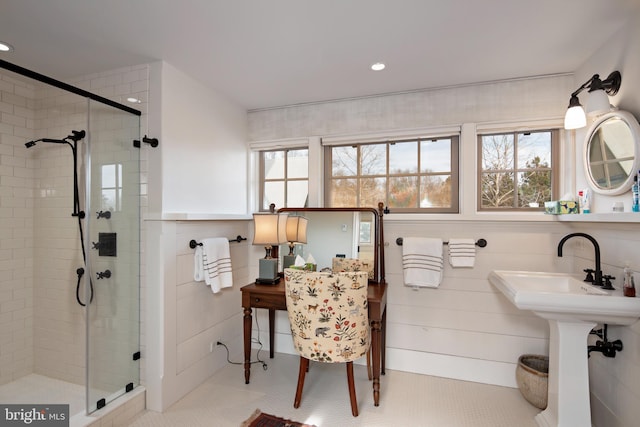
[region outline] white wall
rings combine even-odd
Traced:
[[[36,91],[34,85],[15,78],[7,73],[0,71],[0,242],[0,336],[2,350],[0,354],[0,385],[34,372],[34,326],[33,322],[34,304],[33,238],[34,234],[34,171],[36,163],[27,152],[24,143],[33,138],[35,130],[35,105]]]
[[[637,425],[640,413],[640,321],[629,327],[611,326],[608,331],[610,340],[621,339],[625,348],[613,359],[596,354],[590,358],[590,382],[593,424],[597,426],[605,427],[617,427]],[[594,74],[607,75],[612,71],[619,70],[623,76],[620,90],[616,96],[612,97],[612,104],[623,110],[629,111],[640,119],[640,58],[637,54],[640,49],[640,15],[630,18],[628,25],[603,45],[576,73],[576,88]],[[622,269],[627,262],[634,271],[640,271],[640,228],[637,224],[607,224],[590,223],[574,225],[575,230],[590,233],[597,239],[601,247],[603,271],[618,278],[616,283],[620,284]],[[594,208],[596,212],[609,212],[614,201],[624,201],[626,211],[630,211],[631,193],[615,197],[594,196]],[[576,132],[577,156],[581,156],[587,129],[581,129]],[[587,259],[576,266],[576,270],[592,265],[592,255],[588,252],[582,255]],[[576,180],[579,186],[587,186],[581,163]]]
[[[250,282],[247,264],[248,241],[231,244],[234,287],[214,295],[206,285],[193,280],[193,250],[187,245],[191,239],[200,240],[207,237],[235,238],[238,234],[247,237],[249,227],[246,136],[247,132],[246,111],[235,105],[168,63],[161,62],[150,65],[149,133],[160,140],[159,147],[149,152],[149,213],[145,222],[147,239],[145,243],[148,283],[146,291],[145,325],[147,409],[163,411],[198,385],[226,363],[226,352],[214,344],[219,340],[228,344],[233,354],[239,354],[242,334],[240,287]],[[180,218],[196,219],[192,221],[176,221]],[[236,220],[219,220],[231,217]]]
[[[193,251],[188,244],[191,239],[200,240],[207,237],[234,237],[238,235],[247,236],[248,222],[243,220],[233,221],[181,221],[151,220],[146,222],[148,234],[147,249],[148,257],[157,261],[150,265],[147,314],[145,320],[148,324],[146,346],[148,362],[146,371],[147,409],[163,411],[199,385],[208,377],[227,363],[225,348],[215,345],[218,340],[228,345],[231,355],[240,355],[243,331],[240,287],[249,283],[247,252],[248,242],[230,243],[231,261],[233,268],[233,287],[224,289],[215,295],[203,282],[193,281],[194,265]],[[241,370],[237,381],[242,381]]]
[[[573,78],[567,74],[527,79],[436,89],[418,92],[255,111],[249,113],[250,135],[257,140],[270,140],[379,133],[391,134],[413,129],[457,126],[461,127],[461,214],[447,215],[385,215],[386,269],[389,285],[388,310],[387,367],[394,369],[515,387],[514,371],[518,356],[525,353],[547,354],[548,329],[545,322],[530,314],[518,311],[487,282],[487,275],[492,269],[571,270],[571,258],[556,259],[555,245],[569,226],[552,222],[552,218],[541,213],[531,214],[499,215],[476,212],[476,127],[517,126],[523,122],[546,122],[560,125],[566,106],[566,94],[573,92]],[[489,246],[478,250],[477,264],[473,269],[453,269],[446,267],[442,285],[437,289],[413,290],[402,285],[401,248],[395,245],[395,237],[430,236],[447,240],[452,237],[486,238]],[[290,352],[286,320],[279,316],[278,351]]]
[[[154,73],[151,80],[160,79],[160,108],[160,129],[155,129],[160,137],[159,151],[161,155],[161,182],[152,184],[161,188],[161,213],[198,213],[243,214],[248,212],[247,197],[246,111],[234,105],[168,63],[163,62],[160,67],[154,66],[153,71],[159,70],[161,74]]]

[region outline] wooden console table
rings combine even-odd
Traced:
[[[263,308],[269,310],[269,334],[270,358],[274,357],[275,310],[286,310],[285,289],[284,280],[281,280],[277,285],[262,285],[252,284],[242,287],[242,306],[244,310],[244,372],[246,385],[250,382],[252,319],[252,308]],[[387,284],[383,281],[379,283],[368,283],[368,305],[369,319],[371,326],[371,333],[374,406],[379,406],[380,374],[385,374],[385,352]]]

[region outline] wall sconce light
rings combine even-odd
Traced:
[[[254,224],[254,234],[253,245],[263,245],[265,248],[265,257],[259,260],[259,276],[255,283],[262,284],[275,284],[279,282],[278,267],[278,245],[287,242],[286,228],[288,213],[283,213],[275,214],[272,209],[272,213],[266,214],[253,214]]]
[[[300,216],[289,216],[287,219],[286,228],[287,240],[289,247],[289,251],[288,255],[283,256],[283,268],[287,268],[295,264],[295,259],[294,248],[296,243],[302,244],[307,243],[307,227],[308,219]]]
[[[565,129],[576,129],[586,126],[586,116],[585,111],[579,101],[578,96],[584,89],[589,89],[589,97],[586,104],[586,110],[587,114],[600,114],[608,112],[611,109],[608,96],[614,96],[618,91],[621,84],[621,75],[619,71],[613,71],[605,80],[601,80],[598,74],[594,75],[571,95],[569,107],[565,115],[564,125]]]

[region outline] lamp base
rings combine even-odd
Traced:
[[[294,265],[295,264],[296,256],[294,255],[284,255],[283,258],[283,268],[288,268]]]
[[[275,284],[279,282],[279,276],[277,270],[278,264],[278,260],[274,258],[264,258],[259,260],[259,277],[256,281],[256,283],[263,284]]]
[[[278,276],[277,278],[273,279],[267,279],[259,278],[255,279],[255,283],[259,285],[274,285],[279,283],[280,279]]]

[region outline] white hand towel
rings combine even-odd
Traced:
[[[205,280],[204,273],[203,254],[203,250],[201,245],[197,245],[195,249],[194,258],[194,281],[199,282]]]
[[[403,239],[403,264],[404,282],[406,286],[415,287],[429,287],[434,288],[439,286],[442,280],[443,274],[443,244],[442,239],[432,238],[408,237]]]
[[[473,267],[475,262],[476,247],[474,239],[457,239],[453,238],[449,240],[449,262],[451,266],[455,268],[462,267]]]
[[[208,238],[202,240],[202,246],[196,247],[195,262],[194,280],[199,281],[204,280],[207,285],[210,286],[213,293],[217,293],[223,288],[231,287],[233,285],[232,270],[229,246],[229,241],[225,238]]]

